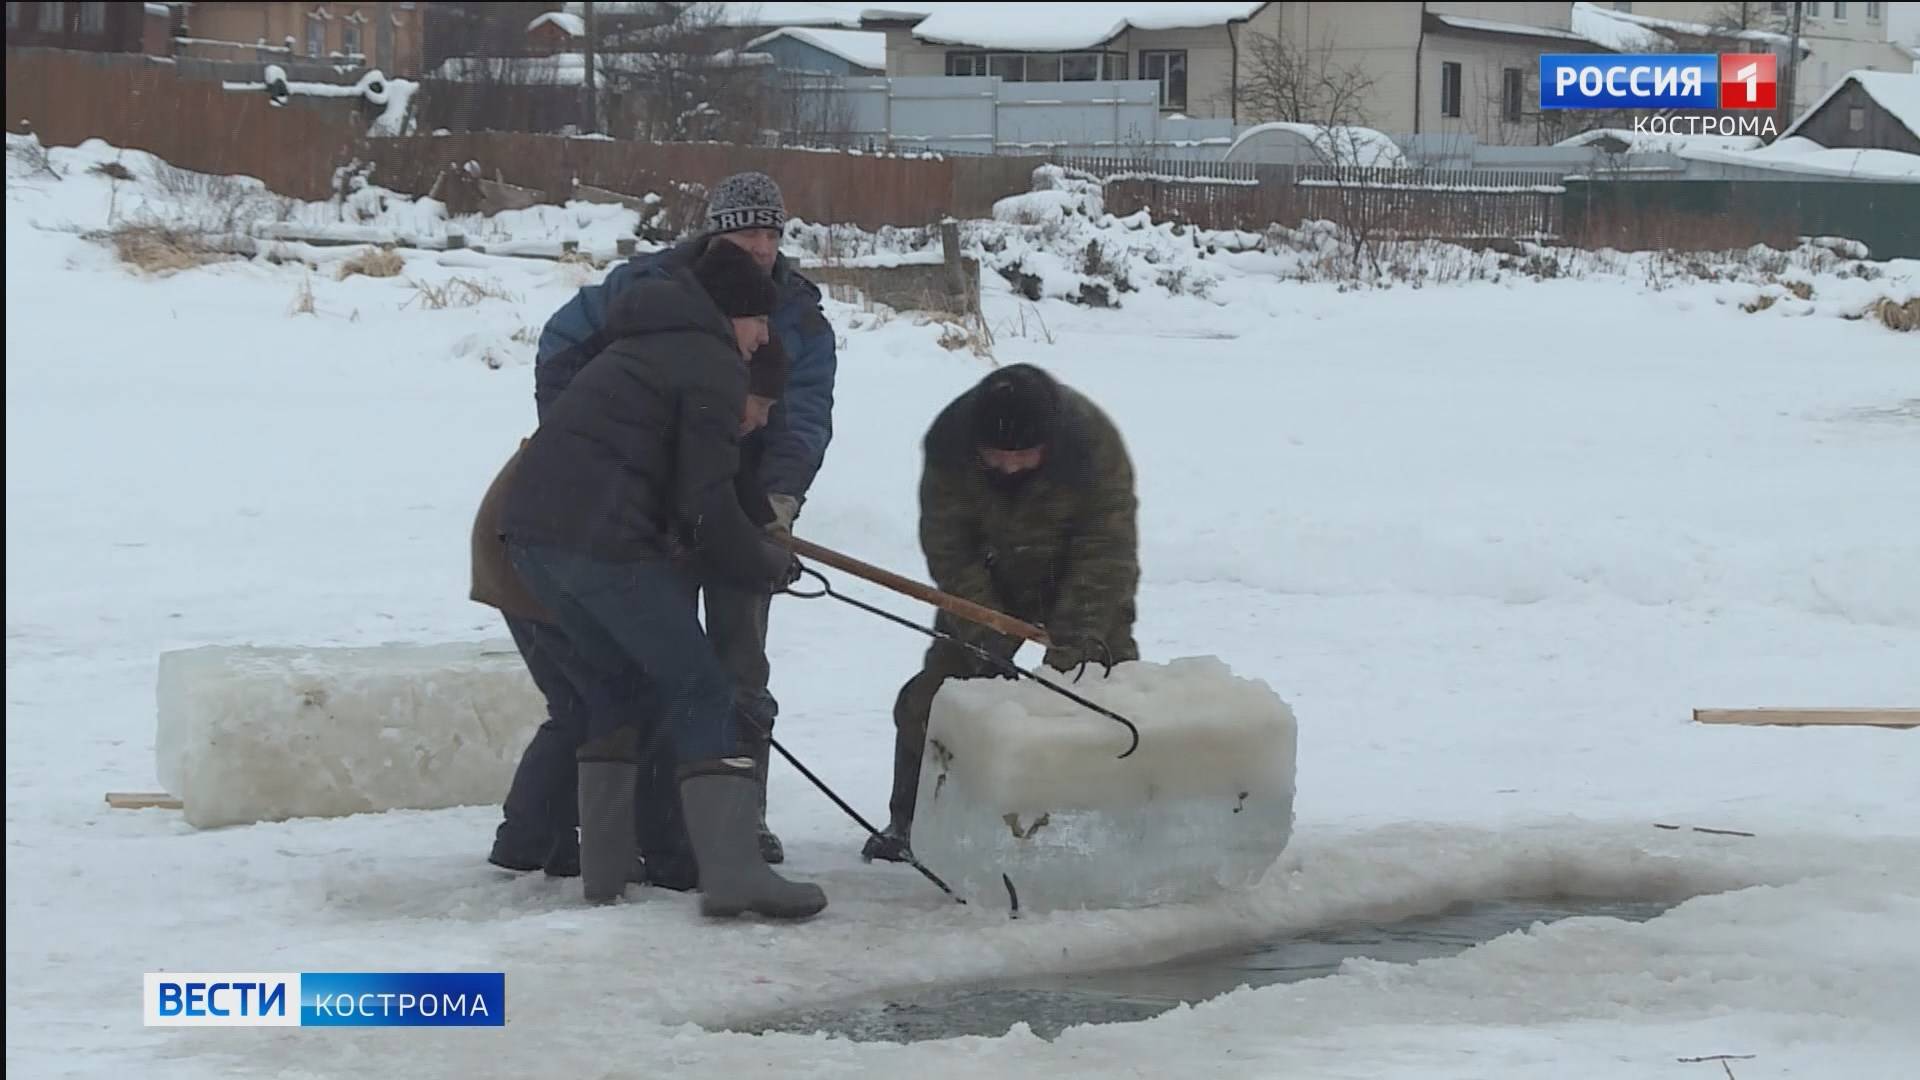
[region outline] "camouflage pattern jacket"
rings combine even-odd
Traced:
[[[977,387],[954,401],[936,418],[923,441],[924,463],[920,489],[920,540],[934,584],[943,591],[1042,625],[1056,641],[1093,635],[1118,654],[1138,654],[1132,639],[1139,571],[1134,473],[1123,440],[1111,420],[1082,394],[1061,385],[1061,419],[1042,466],[1016,484],[1003,483],[982,466],[973,443],[971,417]],[[983,644],[993,633],[965,622],[954,626],[965,640]]]

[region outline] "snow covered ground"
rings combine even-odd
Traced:
[[[495,809],[406,812],[197,832],[166,811],[108,811],[101,792],[153,786],[154,680],[160,651],[207,643],[341,645],[472,640],[500,635],[498,617],[466,600],[468,528],[481,491],[533,418],[527,335],[584,277],[582,267],[484,256],[409,254],[404,275],[380,280],[250,260],[143,278],[77,232],[105,224],[112,185],[76,166],[60,181],[10,163],[7,184],[7,1066],[31,1077],[646,1076],[997,1076],[1706,1077],[1720,1068],[1676,1059],[1732,1052],[1737,1077],[1906,1078],[1920,1056],[1920,731],[1694,727],[1693,706],[1920,704],[1920,352],[1913,339],[1823,305],[1856,289],[1911,296],[1920,265],[1892,264],[1880,281],[1814,275],[1815,298],[1744,312],[1757,288],[1730,282],[1653,289],[1641,275],[1355,291],[1285,280],[1286,260],[1255,253],[1218,256],[1209,298],[1129,292],[1116,312],[1020,300],[988,275],[997,358],[1042,363],[1105,405],[1128,434],[1144,501],[1140,643],[1152,659],[1214,654],[1285,696],[1301,722],[1297,837],[1279,867],[1250,894],[1194,906],[1007,919],[954,906],[907,868],[860,864],[858,830],[788,768],[775,766],[771,812],[795,874],[823,882],[833,905],[811,924],[708,924],[677,894],[588,911],[574,882],[506,878],[483,864]],[[1459,899],[1565,894],[1686,901],[1648,924],[1573,919],[1414,966],[1353,962],[1338,977],[1233,994],[1141,1024],[900,1046],[710,1033],[701,1027],[887,989],[1143,963],[1330,923],[1436,911]],[[935,345],[941,328],[834,304],[843,339],[836,444],[799,532],[877,563],[920,573],[914,528],[917,440],[938,408],[982,374],[987,361]],[[140,973],[159,970],[506,970],[506,1029],[381,1032],[143,1029]],[[870,816],[883,814],[891,755],[890,701],[923,642],[851,608],[780,599],[772,643],[783,741]],[[483,278],[498,298],[432,311],[417,288]],[[1752,837],[1655,830],[1655,823],[1740,830]],[[849,591],[916,615],[912,606],[844,580]]]

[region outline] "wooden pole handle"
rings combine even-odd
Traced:
[[[929,604],[956,616],[1006,635],[1043,645],[1051,645],[1049,637],[1041,628],[984,606],[949,594],[817,544],[787,534],[781,537],[783,543],[796,554]]]

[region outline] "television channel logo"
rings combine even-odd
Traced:
[[[461,1027],[505,1025],[504,973],[391,973],[387,972],[217,973],[148,972],[144,974],[143,1023],[150,1027]]]
[[[1542,54],[1540,58],[1540,108],[1545,109],[1669,109],[1774,110],[1778,101],[1777,58],[1770,54],[1701,54]]]

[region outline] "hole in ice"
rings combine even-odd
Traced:
[[[1362,958],[1401,964],[1451,956],[1510,932],[1572,917],[1603,917],[1634,921],[1650,920],[1673,906],[1667,902],[1563,898],[1469,902],[1440,913],[1387,924],[1334,927],[1225,952],[1200,955],[1150,967],[946,988],[779,1013],[732,1025],[728,1030],[747,1034],[820,1032],[857,1041],[914,1042],[968,1036],[1001,1037],[1017,1022],[1027,1023],[1036,1036],[1050,1041],[1074,1025],[1144,1021],[1185,1003],[1195,1004],[1245,986],[1258,987],[1334,975],[1345,960]]]

